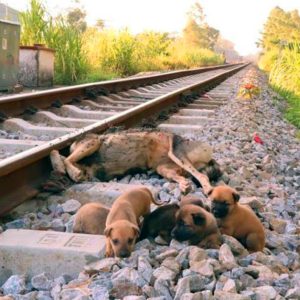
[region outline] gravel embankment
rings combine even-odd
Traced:
[[[252,66],[236,75],[236,92],[241,84],[251,82],[261,87],[261,94],[254,100],[244,100],[233,98],[227,104],[216,110],[215,116],[204,125],[201,133],[186,135],[191,139],[196,139],[208,142],[214,146],[214,157],[222,166],[224,174],[219,184],[225,183],[237,189],[242,197],[241,202],[250,205],[262,221],[266,232],[266,246],[264,251],[250,254],[238,241],[231,237],[223,235],[223,244],[219,250],[202,249],[172,240],[170,245],[164,245],[146,240],[140,241],[129,259],[106,258],[92,263],[75,279],[63,275],[55,279],[45,272],[30,279],[20,274],[11,276],[0,289],[0,295],[10,295],[12,299],[61,299],[65,300],[80,299],[171,300],[226,299],[235,300],[300,299],[300,212],[300,142],[296,137],[296,129],[284,120],[277,102],[279,96],[268,88],[266,78]],[[2,224],[3,229],[14,228],[50,229],[61,231],[71,231],[73,216],[82,204],[75,199],[67,201],[63,195],[55,195],[38,201],[34,211]],[[141,183],[159,187],[161,199],[175,201],[181,199],[178,184],[167,182],[151,172],[132,177],[128,175],[121,180],[122,183]],[[254,133],[262,140],[263,144],[254,142]],[[194,186],[194,190],[201,196],[200,191]]]

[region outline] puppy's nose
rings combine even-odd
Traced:
[[[120,256],[121,258],[125,258],[130,256],[130,255],[129,251],[125,250],[124,250],[120,251],[119,257]]]

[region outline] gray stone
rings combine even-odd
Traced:
[[[154,288],[159,296],[163,296],[166,300],[173,300],[173,294],[171,290],[171,283],[168,281],[161,279],[157,279],[154,284]]]
[[[238,240],[231,236],[226,235],[222,235],[223,241],[223,243],[227,244],[230,248],[233,254],[238,255],[248,255],[249,253],[245,248]]]
[[[128,267],[124,267],[126,268],[121,269],[113,274],[111,278],[112,280],[113,286],[116,286],[118,282],[121,282],[126,280],[131,282],[138,286],[139,287],[143,287],[146,283],[146,282],[139,274],[136,270]]]
[[[272,218],[269,222],[270,224],[272,229],[276,231],[276,232],[281,234],[285,232],[286,227],[287,223],[285,220],[277,218]]]
[[[261,300],[267,299],[271,300],[275,299],[277,295],[277,291],[271,286],[258,286],[260,287],[252,288],[256,295],[256,299]]]
[[[83,290],[74,288],[75,289],[69,288],[71,289],[65,289],[61,291],[60,298],[62,300],[75,300],[73,299],[80,300],[89,300],[89,297]]]
[[[76,213],[79,208],[81,207],[81,203],[77,200],[73,199],[69,199],[71,200],[68,200],[64,203],[62,205],[63,212],[68,213]]]
[[[174,239],[172,239],[170,243],[170,247],[175,249],[179,251],[183,249],[188,246],[188,242],[180,242]]]
[[[228,279],[225,283],[223,287],[223,291],[233,293],[237,293],[237,290],[235,282],[233,279]]]
[[[168,268],[164,266],[162,266],[154,270],[153,275],[156,279],[168,280],[171,281],[175,279],[176,275],[176,273]]]
[[[138,271],[146,282],[149,283],[152,277],[153,271],[152,267],[148,260],[144,257],[143,256],[139,256],[138,261]]]
[[[182,295],[186,293],[194,292],[198,292],[199,291],[204,290],[205,286],[206,286],[206,282],[205,278],[199,275],[192,275],[179,279],[179,280],[177,284],[176,293],[174,300],[180,300]]]
[[[212,266],[207,260],[203,260],[201,261],[192,261],[190,264],[190,269],[195,272],[199,273],[199,274],[207,277],[211,277],[214,275],[214,271]]]
[[[285,299],[300,299],[300,287],[296,287],[292,289],[290,289],[288,290],[285,296]]]
[[[169,249],[156,256],[156,260],[160,262],[167,258],[168,257],[176,257],[178,254],[178,250],[174,249]]]
[[[237,266],[237,264],[235,259],[231,251],[229,246],[226,244],[222,244],[219,251],[219,260],[222,266],[229,270]]]
[[[85,271],[89,273],[100,272],[111,272],[113,266],[118,264],[120,261],[120,259],[118,258],[114,258],[108,257],[110,258],[104,258],[100,260],[98,260],[89,264],[84,267]]]
[[[49,291],[54,285],[53,279],[51,275],[47,273],[42,273],[32,277],[31,282],[32,286],[36,289],[38,290],[42,290]]]
[[[190,248],[189,255],[189,260],[190,266],[192,262],[198,262],[203,260],[207,258],[207,254],[205,250],[195,246],[191,246]]]
[[[56,231],[64,232],[66,228],[62,220],[58,218],[56,219],[54,219],[51,223],[51,228]]]
[[[21,294],[25,292],[26,290],[25,275],[14,275],[10,277],[9,277],[7,281],[3,284],[2,288],[4,293],[4,295],[12,294],[13,295],[17,294]]]
[[[147,299],[143,296],[127,296],[122,299],[124,300],[145,300]]]
[[[180,264],[176,261],[174,257],[168,257],[162,262],[161,266],[163,266],[173,271],[176,275],[180,272],[181,268]]]
[[[157,294],[153,286],[148,285],[144,285],[142,289],[143,295],[144,295],[148,298],[152,298],[157,296]]]
[[[227,292],[218,290],[218,291],[215,292],[214,297],[215,300],[251,300],[250,296],[244,295],[233,293]]]

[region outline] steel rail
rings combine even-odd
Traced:
[[[193,75],[215,70],[232,67],[241,64],[228,64],[226,65],[220,65],[216,66],[199,68],[190,70],[176,71],[168,72],[156,75],[145,76],[105,81],[79,85],[67,87],[57,88],[49,90],[32,93],[28,93],[6,97],[0,100],[0,112],[9,117],[21,114],[29,107],[34,107],[42,109],[50,107],[52,103],[58,100],[63,104],[70,102],[73,98],[84,97],[88,89],[94,89],[92,88],[101,89],[99,88],[105,89],[111,93],[116,93],[121,91],[144,86],[178,78],[185,76]]]
[[[161,96],[115,115],[106,119],[80,129],[76,129],[71,133],[60,137],[36,147],[22,152],[9,158],[3,159],[0,163],[0,215],[5,214],[18,205],[38,193],[38,189],[43,181],[49,177],[51,169],[49,154],[53,149],[64,149],[68,146],[75,140],[87,133],[102,133],[112,126],[124,126],[128,128],[137,124],[143,119],[156,114],[163,110],[168,108],[177,103],[184,94],[203,91],[211,86],[215,86],[243,68],[249,64],[239,64],[228,71],[227,70],[218,75],[213,76],[207,79]]]

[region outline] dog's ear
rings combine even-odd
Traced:
[[[240,198],[240,196],[235,190],[232,194],[233,198],[235,202],[238,202]]]
[[[132,225],[133,230],[135,231],[136,237],[138,237],[140,233],[140,230],[138,226]]]
[[[203,225],[205,222],[205,218],[202,214],[198,213],[196,214],[192,214],[193,220],[195,225]]]
[[[111,232],[112,228],[111,226],[107,227],[106,227],[104,231],[104,235],[107,237],[109,237]]]

